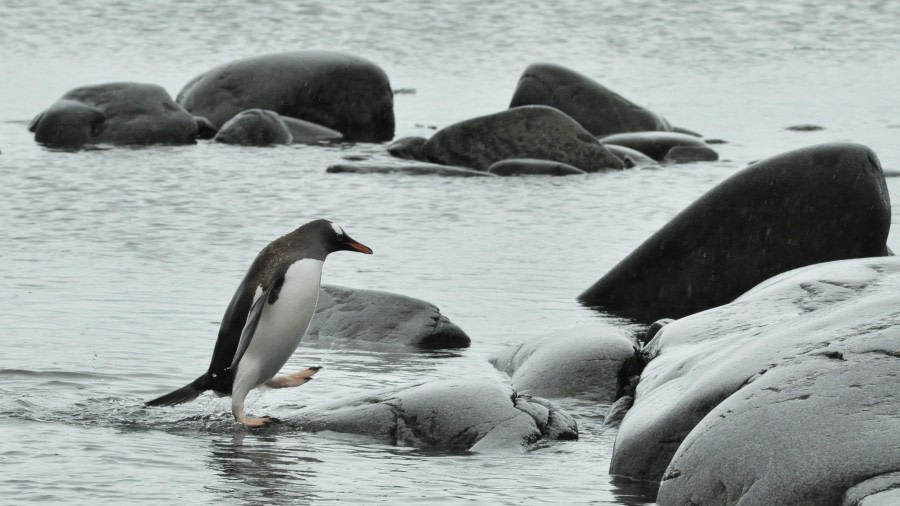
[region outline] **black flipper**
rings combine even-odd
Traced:
[[[200,394],[209,389],[207,385],[207,375],[203,375],[195,380],[191,383],[179,389],[152,400],[146,402],[145,405],[150,406],[168,406],[175,405],[191,401],[198,397]]]
[[[247,317],[240,339],[239,343],[230,367],[231,371],[235,370],[238,364],[249,347],[258,324],[264,307],[274,292],[277,299],[277,294],[276,290],[280,290],[281,285],[284,277],[280,277],[281,282],[271,283],[266,289],[257,299],[251,308]]]

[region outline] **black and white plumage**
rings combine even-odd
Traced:
[[[306,224],[270,243],[257,256],[234,295],[222,321],[208,371],[186,386],[145,403],[150,406],[175,405],[193,400],[208,389],[221,396],[232,395],[232,410],[236,420],[248,426],[258,426],[266,423],[269,418],[247,419],[244,412],[244,400],[249,391],[263,384],[276,388],[299,386],[308,381],[318,368],[311,368],[286,376],[275,376],[296,349],[314,313],[318,297],[322,268],[325,258],[332,252],[345,250],[371,254],[372,250],[351,238],[337,225],[327,220],[317,220]]]

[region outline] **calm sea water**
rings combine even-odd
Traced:
[[[9,503],[174,503],[437,502],[528,503],[533,502],[639,504],[650,501],[639,487],[615,482],[606,473],[616,431],[600,431],[605,406],[575,399],[557,399],[580,422],[580,441],[544,444],[520,455],[437,452],[384,445],[362,437],[277,430],[251,434],[231,423],[228,400],[207,397],[174,409],[144,409],[142,401],[191,380],[206,368],[222,313],[250,261],[268,241],[311,219],[329,217],[376,251],[374,256],[334,254],[324,269],[327,283],[393,291],[430,300],[473,337],[472,348],[453,354],[353,350],[343,344],[323,350],[301,345],[288,367],[326,366],[315,382],[301,389],[253,394],[251,411],[286,417],[302,407],[373,388],[462,375],[501,378],[484,359],[492,352],[536,335],[608,319],[579,307],[574,297],[694,199],[747,163],[794,148],[830,141],[855,141],[873,147],[887,170],[900,170],[900,30],[900,3],[891,1],[589,2],[568,1],[352,2],[57,2],[0,2],[0,294],[6,305],[0,316],[0,495]],[[385,68],[394,87],[416,91],[396,96],[397,136],[430,135],[436,127],[506,108],[522,69],[538,60],[571,66],[684,127],[724,140],[719,162],[562,178],[467,179],[324,174],[325,167],[348,157],[387,160],[383,145],[299,146],[255,149],[213,145],[55,153],[34,145],[26,122],[73,86],[123,80],[159,83],[174,95],[195,74],[235,58],[275,51],[328,48],[366,57]],[[821,124],[821,132],[786,131],[795,124]],[[896,177],[887,180],[894,202],[900,201]],[[900,252],[896,232],[888,244]]]

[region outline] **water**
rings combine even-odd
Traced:
[[[187,382],[206,368],[224,308],[256,252],[270,240],[313,218],[329,217],[376,252],[372,257],[336,253],[327,262],[323,279],[328,283],[398,292],[432,301],[474,338],[472,348],[453,354],[301,346],[287,367],[326,366],[313,383],[300,389],[250,395],[248,411],[280,415],[366,389],[464,375],[499,378],[484,358],[495,350],[550,331],[612,319],[578,307],[574,297],[696,197],[749,162],[790,149],[828,141],[855,141],[873,147],[887,170],[900,170],[900,106],[895,89],[900,75],[900,4],[893,2],[742,1],[680,2],[459,2],[228,2],[201,4],[178,2],[3,2],[0,6],[0,262],[3,331],[0,358],[0,491],[8,503],[248,503],[477,501],[489,503],[558,502],[638,504],[650,501],[643,490],[611,480],[606,471],[616,432],[600,430],[604,406],[577,399],[556,399],[580,422],[580,441],[543,444],[521,455],[471,454],[389,446],[358,436],[304,433],[282,428],[256,434],[233,426],[227,400],[208,397],[174,409],[144,409],[142,401]],[[317,48],[338,50],[368,58],[386,69],[394,87],[416,90],[396,96],[397,136],[430,135],[435,127],[506,108],[522,69],[538,60],[571,66],[680,125],[725,140],[719,162],[562,178],[469,179],[324,174],[325,167],[349,157],[385,161],[384,145],[298,146],[258,149],[211,145],[55,153],[34,145],[26,123],[73,86],[121,80],[157,82],[174,94],[196,73],[235,58],[275,51]],[[826,127],[818,132],[786,132],[786,126],[810,123]],[[900,200],[897,178],[888,179],[891,197]],[[900,241],[892,232],[888,244],[898,252]]]

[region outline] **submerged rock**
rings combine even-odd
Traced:
[[[390,140],[394,134],[393,94],[387,76],[381,68],[366,59],[328,51],[297,51],[257,56],[234,61],[210,70],[194,78],[179,93],[178,102],[195,115],[207,117],[217,128],[242,111],[255,108],[272,110],[281,115],[308,121],[340,132],[347,141],[376,142]]]
[[[153,84],[126,82],[118,82],[76,88],[68,92],[58,101],[31,121],[28,129],[34,133],[36,142],[52,148],[78,149],[86,145],[97,144],[136,145],[165,144],[193,144],[198,137],[198,121],[183,108],[173,101],[163,87]]]
[[[871,150],[861,145],[834,143],[792,151],[757,163],[729,177],[685,209],[578,297],[583,304],[649,321],[670,317],[680,317],[727,303],[767,278],[798,267],[832,260],[885,255],[891,216],[890,199],[877,157]]]
[[[395,157],[405,159],[420,161],[428,161],[423,151],[423,147],[427,140],[425,137],[405,137],[396,140],[389,145],[387,149],[388,153]]]
[[[571,117],[593,135],[598,136],[624,132],[657,130],[668,131],[673,128],[663,117],[633,103],[580,73],[559,65],[544,63],[536,63],[527,67],[519,81],[510,104],[510,108],[528,105],[544,105],[558,109]]]
[[[444,128],[434,134],[423,146],[423,153],[433,162],[450,165],[459,165],[485,171],[494,163],[501,160],[516,158],[533,158],[561,162],[588,172],[623,168],[622,162],[605,148],[589,133],[571,118],[554,108],[542,106],[525,106],[460,122]]]
[[[604,145],[608,150],[621,159],[626,168],[649,166],[658,164],[658,162],[641,152],[631,148],[614,144],[605,143]]]
[[[584,397],[603,402],[615,401],[619,385],[620,374],[628,361],[634,358],[637,348],[626,331],[607,325],[593,325],[560,331],[533,339],[491,355],[488,360],[498,369],[510,375],[511,386],[518,391],[549,398],[568,397]]]
[[[312,122],[285,116],[280,117],[291,133],[293,143],[312,144],[323,142],[337,142],[343,140],[343,136],[340,132]]]
[[[495,177],[495,175],[487,172],[479,171],[463,167],[425,163],[416,163],[418,164],[398,165],[354,164],[337,164],[330,166],[326,169],[327,173],[381,174],[388,174],[399,173],[409,175],[433,175],[451,177]]]
[[[384,344],[397,344],[429,349],[446,348],[463,348],[470,346],[470,339],[465,332],[443,315],[437,307],[425,301],[389,292],[357,289],[330,285],[322,285],[316,310],[303,339],[304,343],[327,342],[335,339]]]
[[[292,417],[290,423],[309,431],[332,431],[368,435],[397,445],[478,451],[523,450],[526,446],[542,439],[559,440],[578,439],[577,426],[573,418],[549,401],[517,394],[511,388],[496,381],[473,379],[453,379],[396,388],[348,399],[344,399],[303,411]]]
[[[508,159],[495,162],[489,167],[488,172],[499,176],[545,175],[555,176],[576,175],[582,175],[587,173],[585,171],[564,163],[552,161],[535,159]]]
[[[718,154],[713,150],[701,139],[692,135],[674,132],[665,132],[645,131],[610,135],[600,138],[600,142],[604,144],[612,144],[627,147],[640,152],[659,162],[667,161],[675,163],[682,163],[686,161],[712,161],[718,159]]]
[[[226,122],[218,132],[213,140],[222,143],[250,146],[264,146],[280,144],[292,144],[293,136],[285,123],[278,114],[272,111],[260,109],[249,109],[238,114]]]
[[[633,405],[620,426],[609,472],[642,480],[660,480],[659,504],[839,504],[847,489],[874,476],[896,472],[900,457],[896,441],[900,400],[900,258],[886,257],[831,262],[790,271],[761,284],[733,302],[671,323],[664,327],[644,350],[652,359],[643,372]]]

